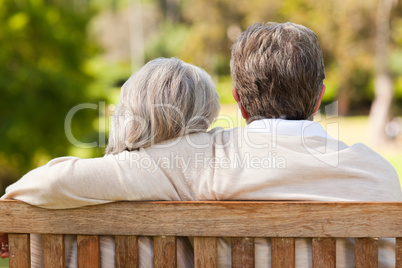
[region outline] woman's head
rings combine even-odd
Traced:
[[[218,95],[213,82],[208,74],[202,69],[175,58],[159,58],[149,62],[130,77],[122,87],[119,102],[113,115],[109,138],[109,143],[106,150],[106,154],[116,154],[126,150],[132,150],[151,145],[191,133],[205,131],[218,114],[220,108]]]

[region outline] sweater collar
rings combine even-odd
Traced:
[[[311,136],[316,136],[331,139],[333,139],[323,128],[319,123],[313,121],[305,120],[296,120],[274,119],[261,119],[259,120],[255,120],[245,127],[246,131],[257,132],[272,133],[276,133],[276,135],[289,136],[304,136],[302,137]]]

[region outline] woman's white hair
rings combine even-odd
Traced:
[[[106,149],[106,154],[117,154],[125,150],[134,150],[142,147],[146,147],[190,133],[206,131],[218,114],[220,109],[219,96],[216,91],[215,86],[211,78],[203,69],[184,62],[176,58],[157,58],[147,63],[129,78],[122,87],[119,102],[112,118],[111,127],[109,135],[109,143]]]

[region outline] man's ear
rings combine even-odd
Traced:
[[[315,109],[314,115],[316,115],[318,111],[321,104],[321,101],[325,93],[326,88],[325,84],[323,84],[321,90],[317,104],[316,108]]]
[[[235,88],[232,89],[232,94],[234,98],[237,103],[240,110],[243,118],[247,121],[248,121],[249,117],[248,113],[244,108],[241,103],[240,100],[239,96]]]
[[[240,101],[237,91],[234,87],[232,90],[232,94],[236,102],[239,103]]]

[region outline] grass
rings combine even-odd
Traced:
[[[232,95],[232,79],[230,75],[228,76],[219,76],[215,82],[217,86],[216,88],[219,94],[221,104],[234,104],[235,102]]]
[[[9,267],[9,263],[8,259],[0,259],[0,268],[8,268]]]

